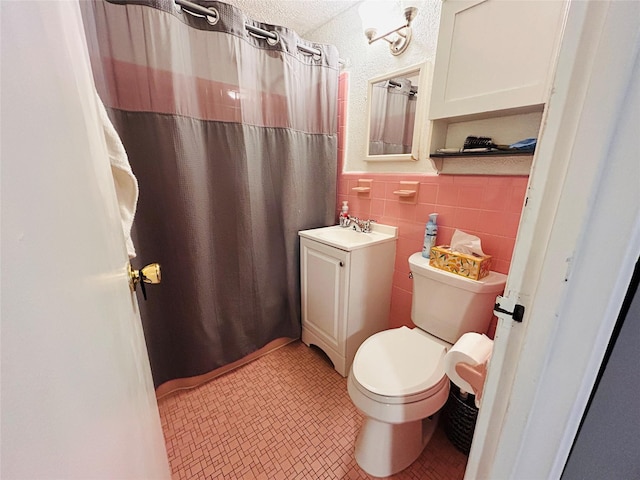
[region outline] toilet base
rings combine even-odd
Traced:
[[[355,457],[358,464],[367,474],[377,477],[386,477],[399,472],[411,465],[420,455],[431,438],[436,427],[439,416],[439,412],[430,417],[416,421],[398,424],[385,423],[370,417],[366,417],[358,435],[355,448]]]

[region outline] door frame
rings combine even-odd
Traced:
[[[499,320],[494,348],[465,478],[560,478],[597,375],[640,250],[640,171],[637,153],[637,137],[632,126],[640,124],[637,92],[640,88],[638,66],[640,5],[635,2],[572,2],[569,7],[555,77],[539,140],[505,293],[508,303],[525,305],[524,321],[520,325],[504,314]]]

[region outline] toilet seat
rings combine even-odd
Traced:
[[[434,395],[449,385],[444,368],[445,346],[420,331],[403,327],[380,332],[366,339],[357,351],[352,368],[353,383],[362,394],[375,401],[390,404],[400,404],[416,402]]]

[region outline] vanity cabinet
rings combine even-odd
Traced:
[[[429,118],[433,120],[503,110],[546,104],[562,32],[567,2],[558,0],[540,1],[468,0],[446,0],[442,5],[440,25],[432,87]]]
[[[313,238],[313,230],[300,233],[302,340],[308,346],[315,345],[325,352],[341,376],[347,376],[357,349],[366,338],[389,327],[389,316],[393,273],[395,258],[396,234],[376,243],[352,248],[348,246],[341,248],[323,243],[324,239]],[[361,235],[369,235],[364,233],[352,232]]]

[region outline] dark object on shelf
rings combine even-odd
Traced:
[[[494,146],[492,139],[489,137],[485,137],[467,136],[464,143],[462,150],[476,149],[483,148],[493,148]]]
[[[448,438],[457,449],[468,455],[470,450],[478,413],[478,409],[475,405],[475,396],[471,394],[461,395],[460,389],[451,382],[449,397],[445,407],[445,432]]]
[[[467,136],[464,143],[463,147],[461,150],[462,152],[475,151],[475,152],[482,151],[509,150],[513,149],[513,145],[500,145],[493,143],[492,138],[490,137],[485,137]]]
[[[509,145],[502,145],[494,144],[490,137],[485,137],[467,136],[465,140],[464,145],[461,149],[453,148],[446,148],[438,149],[435,154],[431,154],[432,157],[457,156],[465,156],[487,154],[497,155],[512,154],[533,154],[537,143],[537,138],[528,138]]]

